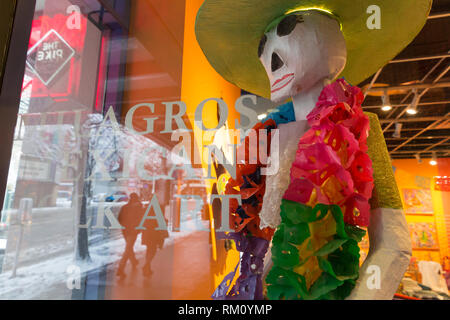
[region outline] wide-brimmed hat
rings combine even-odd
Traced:
[[[335,17],[340,23],[346,42],[348,54],[346,67],[341,74],[351,84],[356,85],[370,76],[393,58],[413,40],[425,24],[432,4],[432,0],[206,0],[198,12],[196,23],[196,37],[208,60],[217,72],[230,82],[247,91],[270,99],[270,84],[265,70],[258,57],[258,45],[267,28],[282,17],[296,12],[317,10]],[[369,29],[368,19],[377,11],[371,11],[378,6],[381,20],[380,29]]]

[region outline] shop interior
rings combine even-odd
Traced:
[[[233,242],[217,238],[222,215],[220,203],[211,199],[220,186],[219,178],[226,170],[216,161],[212,169],[204,159],[194,163],[193,158],[203,153],[206,145],[225,146],[227,138],[220,129],[232,129],[242,120],[235,106],[237,100],[248,93],[223,79],[209,64],[195,38],[195,17],[204,0],[143,0],[123,1],[101,0],[35,0],[30,35],[26,42],[27,57],[22,72],[21,91],[13,121],[15,125],[7,176],[0,182],[6,185],[0,219],[0,299],[208,299],[226,275],[234,269],[240,257]],[[450,4],[445,0],[435,0],[426,25],[412,43],[374,75],[358,85],[364,93],[363,111],[378,114],[411,236],[412,258],[394,299],[412,300],[421,299],[446,300],[450,298],[450,40]],[[168,228],[167,232],[141,233],[133,243],[136,263],[122,263],[129,244],[121,229],[113,229],[112,216],[118,217],[133,194],[137,194],[143,207],[160,208]],[[262,120],[278,106],[259,96],[253,101],[245,100],[244,104],[256,111],[254,121]],[[366,237],[360,244],[361,265],[370,251],[370,241]],[[206,99],[201,111],[204,126],[213,130],[202,130],[196,123],[196,112]],[[229,108],[225,123],[221,126],[219,112],[221,101]],[[176,151],[181,140],[188,144],[188,155]],[[188,134],[176,133],[174,129],[182,127]],[[19,212],[29,212],[19,219]],[[92,228],[78,228],[91,223]],[[198,231],[199,226],[209,231]]]

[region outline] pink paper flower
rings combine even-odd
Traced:
[[[372,163],[367,153],[367,139],[369,131],[369,119],[363,112],[361,106],[364,96],[359,88],[350,86],[345,80],[340,79],[330,85],[326,86],[319,97],[316,107],[307,117],[309,123],[311,127],[300,140],[295,159],[291,168],[291,183],[284,196],[285,199],[300,202],[305,204],[311,201],[312,192],[314,189],[317,203],[336,204],[344,208],[345,222],[354,225],[367,226],[369,222],[370,207],[369,202],[373,188],[373,174]]]

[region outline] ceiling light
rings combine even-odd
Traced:
[[[262,120],[266,118],[267,116],[267,114],[265,113],[258,115],[258,120]]]
[[[417,114],[417,109],[420,99],[420,98],[419,94],[418,94],[416,89],[413,89],[414,95],[413,101],[412,102],[409,106],[406,111],[408,114],[413,115]]]
[[[395,130],[393,134],[393,137],[396,138],[401,138],[402,123],[395,123]]]
[[[381,110],[386,112],[392,110],[392,106],[390,102],[390,98],[388,94],[386,92],[382,97],[383,105],[381,109]]]
[[[417,113],[417,112],[416,108],[408,108],[407,111],[408,114],[412,115],[416,115]]]
[[[430,165],[435,166],[437,165],[437,159],[436,154],[434,151],[432,154],[432,157],[429,163]]]
[[[415,154],[415,157],[418,163],[421,164],[422,162],[422,158],[421,160],[420,154]]]

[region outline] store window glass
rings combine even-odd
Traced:
[[[201,2],[150,0],[125,1],[67,0],[37,0],[32,25],[4,204],[1,213],[0,238],[0,299],[185,299],[208,298],[229,264],[237,262],[239,255],[231,249],[230,244],[216,238],[210,227],[220,228],[220,207],[211,208],[211,192],[218,192],[213,179],[205,179],[205,168],[202,163],[192,164],[175,148],[182,139],[174,133],[180,127],[194,140],[192,120],[198,103],[215,96],[231,103],[242,93],[215,75],[206,62],[195,64],[200,50],[193,39],[193,20]],[[202,114],[208,114],[204,124],[213,127],[217,124],[217,101],[206,105]],[[227,116],[230,123],[234,122],[235,116],[232,112]],[[212,142],[220,140],[213,134],[210,138]],[[211,173],[220,172],[217,165]],[[204,90],[191,90],[197,85]]]
[[[450,15],[447,0],[425,0],[371,1],[360,1],[356,7],[343,0],[321,1],[320,7],[305,7],[305,1],[209,0],[2,0],[0,6],[0,295],[0,299],[85,300],[144,299],[172,300],[221,299],[450,299],[450,210],[449,41]],[[190,314],[188,304],[177,313]],[[270,96],[276,103],[254,94]]]

